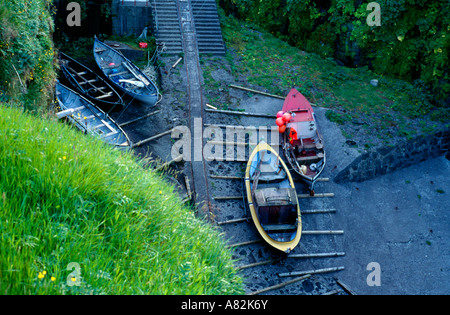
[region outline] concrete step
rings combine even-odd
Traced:
[[[169,1],[155,0],[157,1],[152,1],[152,5],[154,12],[154,16],[156,20],[154,23],[158,25],[158,31],[156,35],[156,39],[157,43],[164,43],[166,47],[165,53],[170,54],[176,54],[182,52],[182,39],[180,27],[180,23],[178,13],[178,8],[176,2],[171,0]]]
[[[215,0],[191,0],[192,11],[197,37],[199,52],[204,53],[218,55],[225,55],[225,46],[223,40],[222,33]]]

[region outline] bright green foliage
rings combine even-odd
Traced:
[[[42,120],[13,108],[0,105],[0,294],[233,294],[242,293],[242,283],[234,268],[230,250],[226,248],[218,231],[195,216],[173,192],[174,187],[167,184],[160,174],[146,170],[131,153],[117,151],[103,143],[65,125],[51,120]],[[70,274],[74,271],[70,263],[79,264],[79,285],[72,286]]]
[[[24,109],[41,111],[49,104],[53,94],[53,82],[56,77],[55,66],[55,54],[52,39],[52,34],[54,27],[50,12],[52,0],[0,0],[0,101],[17,100],[24,104]]]
[[[448,71],[450,38],[449,30],[450,2],[443,0],[437,1],[415,0],[376,0],[381,9],[381,26],[369,26],[366,22],[368,15],[373,11],[367,10],[368,1],[340,0],[323,1],[301,0],[283,0],[271,1],[249,0],[223,0],[223,6],[228,14],[233,14],[241,19],[254,24],[289,42],[290,44],[309,52],[313,52],[324,57],[332,57],[355,66],[367,65],[378,74],[396,77],[415,83],[416,88],[425,87],[429,89],[437,106],[443,106],[448,99],[450,88],[450,80]]]

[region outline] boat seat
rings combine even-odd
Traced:
[[[300,147],[304,148],[305,149],[323,149],[323,144],[319,142],[306,142],[308,141],[303,142],[303,147],[302,147],[302,143],[301,140],[293,140],[293,141],[292,145],[295,147]]]
[[[97,49],[96,48],[95,53],[100,53],[106,51],[106,49]]]
[[[271,225],[262,225],[263,229],[266,231],[283,231],[296,229],[297,227],[296,225],[284,224],[273,224]]]
[[[306,161],[315,160],[319,158],[317,155],[312,155],[314,156],[305,156],[297,157],[297,161]]]
[[[96,82],[99,80],[97,79],[93,79],[91,80],[85,81],[78,83],[81,85],[87,84],[90,83]]]
[[[113,95],[113,94],[112,92],[108,92],[110,93],[106,94],[96,97],[97,100],[98,98],[98,100],[110,97],[114,96]]]
[[[111,132],[103,136],[105,138],[111,137],[112,136],[118,134],[118,131],[115,131]]]
[[[113,73],[108,76],[111,78],[116,76],[123,75],[129,73],[129,71],[122,71],[124,72]]]
[[[318,153],[317,155],[307,156],[305,156],[297,157],[297,161],[308,161],[317,159],[321,159],[324,158],[324,154],[322,153]]]

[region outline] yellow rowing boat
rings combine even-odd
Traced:
[[[253,151],[249,159],[245,173],[245,184],[248,203],[253,221],[259,233],[268,244],[281,251],[288,253],[294,249],[300,241],[302,228],[301,223],[301,215],[297,195],[292,177],[286,165],[275,150],[265,142],[260,142]]]

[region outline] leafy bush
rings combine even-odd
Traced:
[[[232,14],[239,18],[255,24],[303,50],[316,53],[324,57],[334,57],[347,64],[354,66],[367,65],[378,74],[391,76],[412,82],[419,80],[424,83],[421,87],[428,89],[432,95],[432,100],[439,106],[449,106],[450,79],[448,71],[450,40],[448,18],[450,14],[450,1],[402,0],[377,0],[381,8],[381,26],[368,26],[366,20],[371,11],[367,9],[367,2],[350,0],[315,1],[309,0],[284,0],[270,1],[248,0],[220,0],[219,2],[228,14]]]
[[[18,0],[14,1],[0,0],[0,101],[17,100],[24,104],[25,110],[43,110],[53,97],[53,83],[56,76],[54,59],[55,55],[52,39],[52,34],[54,26],[50,13],[52,0]]]

